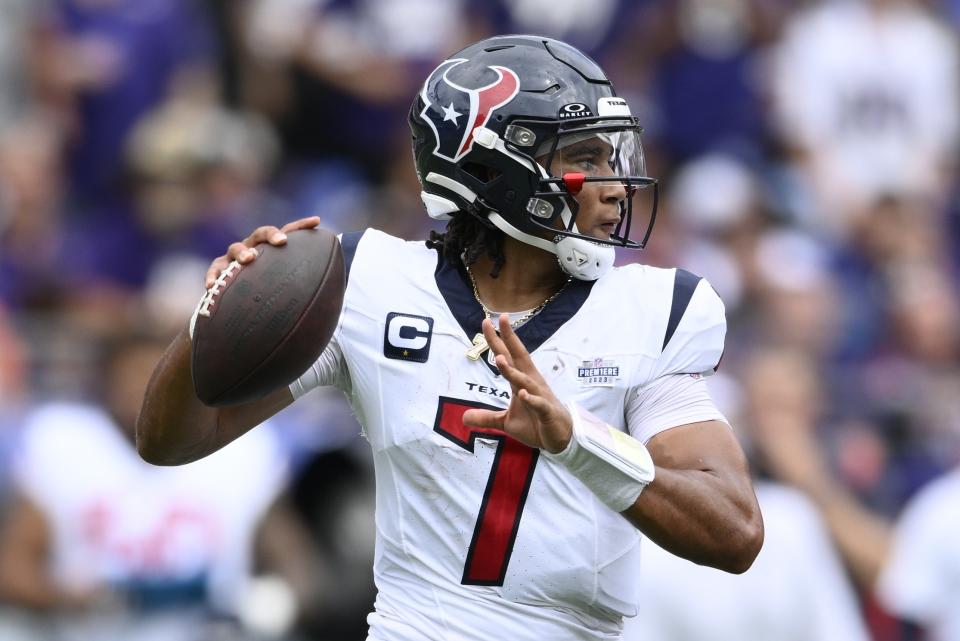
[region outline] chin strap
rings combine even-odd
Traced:
[[[558,241],[552,241],[523,232],[512,225],[498,213],[492,211],[488,216],[488,220],[499,229],[516,240],[542,249],[555,255],[562,270],[568,275],[579,280],[590,281],[597,280],[611,268],[615,259],[615,251],[613,247],[594,243],[584,239],[568,236],[557,236]],[[574,223],[572,232],[579,233]]]

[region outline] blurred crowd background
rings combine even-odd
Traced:
[[[732,578],[666,557],[648,545],[641,616],[627,625],[626,641],[819,641],[960,639],[960,483],[953,469],[960,460],[960,185],[957,170],[960,1],[946,0],[0,0],[0,637],[5,641],[206,641],[214,639],[362,640],[372,596],[373,512],[368,451],[350,411],[337,393],[315,392],[219,454],[186,468],[151,468],[137,459],[129,437],[143,388],[164,343],[183,327],[200,295],[207,263],[256,227],[316,214],[336,232],[373,226],[408,239],[425,238],[432,223],[423,212],[410,154],[406,112],[425,75],[442,59],[471,41],[497,33],[536,33],[565,39],[598,59],[644,124],[648,173],[660,180],[664,195],[650,247],[618,259],[685,268],[708,278],[728,306],[729,333],[723,365],[709,386],[750,456],[767,525],[767,545],[750,573]]]

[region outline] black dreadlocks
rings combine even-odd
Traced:
[[[445,259],[454,264],[462,259],[464,265],[470,266],[482,255],[486,254],[493,262],[493,267],[490,273],[491,277],[497,278],[506,259],[503,253],[503,232],[476,217],[465,212],[454,215],[448,223],[444,234],[431,230],[429,239],[425,241],[427,247],[441,252]]]

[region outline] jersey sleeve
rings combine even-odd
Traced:
[[[669,318],[664,337],[662,351],[655,367],[652,379],[673,374],[689,374],[710,375],[716,371],[723,353],[726,330],[725,308],[722,301],[707,281],[688,272],[678,269],[675,278]]]
[[[333,386],[345,391],[349,390],[349,379],[343,353],[339,344],[338,336],[335,335],[316,361],[311,365],[309,369],[305,372],[288,387],[294,399],[298,399],[316,387],[327,386]]]
[[[704,379],[700,375],[672,374],[658,379],[646,386],[631,392],[627,400],[626,411],[626,421],[631,435],[644,443],[657,434],[670,428],[693,423],[715,420],[723,422],[728,422],[723,414],[717,408],[711,398]]]

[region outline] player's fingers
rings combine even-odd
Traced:
[[[251,248],[261,243],[268,242],[273,245],[283,245],[286,241],[286,234],[274,226],[261,226],[254,230],[242,243]]]
[[[495,362],[501,373],[508,381],[514,389],[527,389],[536,392],[540,392],[540,383],[535,379],[521,370],[509,363],[506,356],[500,354],[495,357]]]
[[[519,389],[517,396],[523,403],[537,414],[542,420],[551,417],[555,410],[554,406],[545,398],[536,394],[532,393],[527,389]]]
[[[515,365],[524,369],[533,366],[529,353],[511,326],[507,314],[502,314],[499,320],[500,334],[500,339]]]
[[[284,234],[291,231],[306,229],[312,229],[318,227],[321,221],[319,216],[311,216],[290,222],[282,226],[280,232]]]
[[[469,409],[463,415],[463,423],[468,426],[499,429],[503,430],[507,414],[506,410],[497,411],[478,409]]]
[[[500,355],[505,356],[511,364],[512,362],[509,352],[497,332],[492,321],[488,319],[484,319],[481,326],[485,338],[495,356]],[[507,317],[505,314],[503,317]]]
[[[226,268],[230,261],[226,256],[220,256],[211,263],[205,275],[205,288],[209,289],[211,287],[222,271]]]
[[[505,314],[499,320],[500,337],[506,348],[515,361],[530,361],[529,353],[517,335]]]
[[[259,252],[256,248],[248,245],[243,242],[234,242],[229,247],[225,257],[228,263],[234,259],[243,265],[250,263],[258,256]]]
[[[228,254],[218,257],[211,263],[205,275],[205,288],[210,288],[225,269],[226,270],[233,260],[240,262],[237,258],[231,256],[228,250]],[[237,242],[236,245],[243,248],[233,253],[242,253],[247,247]],[[246,258],[243,262],[250,262],[251,258]],[[255,249],[250,251],[256,252]]]

